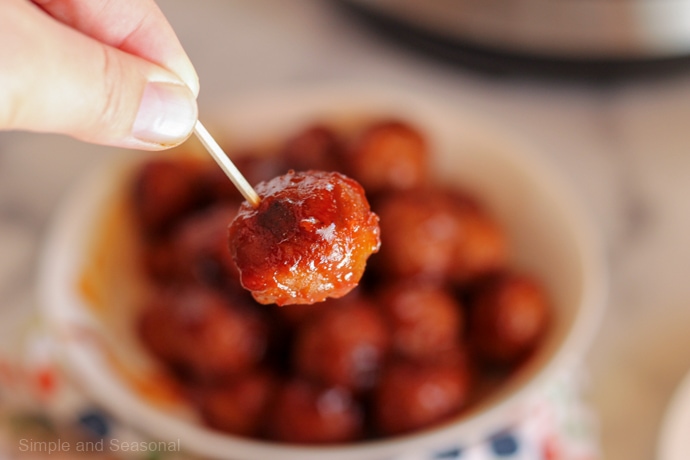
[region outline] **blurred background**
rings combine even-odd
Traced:
[[[682,13],[686,2],[663,0],[668,9],[648,8],[645,2],[624,1],[626,10],[562,12],[551,1],[548,8],[536,2],[459,2],[271,0],[205,0],[201,2],[160,0],[160,6],[168,16],[197,69],[201,80],[200,115],[214,107],[214,102],[272,89],[355,82],[394,87],[474,113],[526,138],[545,161],[559,170],[583,201],[604,242],[610,269],[610,296],[604,320],[582,368],[586,378],[584,402],[595,414],[602,458],[633,460],[654,458],[670,398],[690,366],[690,281],[690,108],[690,39],[690,18]],[[112,149],[87,145],[61,137],[20,133],[0,133],[0,305],[4,329],[15,332],[35,307],[33,285],[43,237],[60,200],[73,181],[103,157],[116,154]],[[0,337],[4,352],[11,357],[15,346],[10,333]],[[560,23],[565,15],[578,23]]]

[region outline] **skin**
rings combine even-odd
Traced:
[[[84,141],[109,145],[155,150],[179,144],[190,135],[197,115],[196,99],[199,89],[198,77],[174,32],[157,5],[151,0],[0,0],[0,63],[0,130],[22,130],[65,134]],[[176,117],[175,124],[168,123],[172,113]]]

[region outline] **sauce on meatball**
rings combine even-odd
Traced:
[[[346,294],[356,286],[363,274],[367,259],[373,253],[378,251],[380,244],[378,218],[371,210],[363,189],[357,182],[339,173],[309,170],[305,172],[293,172],[258,184],[255,189],[261,198],[260,204],[255,208],[245,201],[229,228],[229,247],[240,273],[241,284],[262,304],[275,303],[279,305],[296,304],[310,304],[322,301],[329,297],[337,298]]]

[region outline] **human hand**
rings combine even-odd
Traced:
[[[109,145],[154,150],[170,147],[182,142],[191,134],[197,115],[198,77],[173,30],[153,0],[0,0],[0,125],[0,129],[13,129],[66,134],[84,141]]]

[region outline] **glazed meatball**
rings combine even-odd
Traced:
[[[337,385],[358,390],[372,387],[376,380],[380,366],[389,346],[389,334],[381,314],[371,305],[363,300],[351,301],[329,301],[318,315],[312,317],[298,328],[293,354],[295,369],[302,375],[329,385]]]
[[[173,253],[175,267],[182,280],[188,280],[220,288],[239,285],[239,274],[227,245],[227,227],[237,214],[237,207],[230,205],[216,205],[192,216],[181,223],[176,229],[171,238],[169,249]]]
[[[197,394],[197,400],[202,416],[208,425],[221,431],[243,436],[261,436],[266,414],[278,383],[274,377],[265,371],[255,371],[237,377],[220,385],[200,388]]]
[[[412,191],[390,195],[381,202],[378,208],[383,244],[377,262],[379,270],[395,277],[405,277],[418,276],[435,279],[452,279],[459,282],[466,283],[503,268],[507,261],[507,243],[504,235],[496,223],[488,217],[478,204],[459,194],[440,188],[425,188]]]
[[[401,121],[391,120],[376,123],[368,127],[353,144],[346,154],[347,170],[352,176],[360,182],[369,193],[377,193],[383,191],[405,190],[420,186],[426,181],[428,170],[427,164],[428,160],[427,143],[423,135],[413,127]]]
[[[423,276],[430,278],[445,278],[449,277],[455,262],[456,253],[460,243],[462,225],[460,212],[451,196],[442,191],[434,189],[424,189],[391,195],[381,202],[377,210],[380,217],[382,240],[381,251],[376,261],[378,271],[393,277]]]
[[[506,238],[502,230],[497,223],[479,209],[464,209],[460,217],[462,231],[458,246],[455,253],[451,275],[454,280],[460,283],[469,283],[490,274],[499,272],[507,267],[508,255],[508,246]]]
[[[504,274],[482,284],[472,302],[470,337],[471,344],[481,357],[491,363],[508,365],[517,363],[535,349],[546,331],[549,322],[550,308],[546,293],[540,283],[528,276],[517,274]]]
[[[258,363],[264,354],[267,340],[265,322],[254,312],[243,306],[234,305],[224,298],[212,291],[196,287],[186,287],[181,289],[166,291],[152,298],[141,314],[139,326],[140,336],[145,346],[156,356],[175,369],[190,375],[195,380],[208,381],[245,371]]]
[[[302,444],[325,444],[350,442],[359,439],[362,435],[362,411],[350,392],[343,388],[322,386],[300,379],[295,379],[288,382],[279,390],[268,418],[269,424],[268,432],[271,439],[284,442]]]
[[[299,171],[313,170],[332,171],[338,171],[342,169],[341,160],[343,147],[342,142],[334,131],[325,125],[313,125],[300,132],[286,142],[281,152],[282,160],[292,169]]]
[[[391,328],[392,342],[392,351],[400,355],[415,359],[428,358],[455,347],[460,343],[464,324],[463,310],[458,300],[447,291],[434,284],[402,282],[385,289],[378,295],[378,304]]]
[[[155,158],[145,163],[138,171],[134,179],[132,199],[135,217],[146,235],[157,235],[165,232],[178,220],[196,207],[203,198],[200,176],[203,162],[190,158]]]
[[[467,404],[471,386],[470,373],[466,367],[457,365],[453,366],[444,363],[426,362],[422,363],[402,360],[396,360],[385,367],[375,394],[374,411],[375,421],[378,431],[383,435],[396,435],[430,427],[455,415]]]
[[[262,199],[256,209],[247,202],[243,203],[237,216],[229,228],[229,246],[240,273],[241,283],[261,303],[275,303],[279,305],[320,302],[329,297],[342,297],[357,285],[364,271],[367,259],[380,246],[378,218],[370,209],[362,188],[358,183],[341,174],[316,171],[292,172],[257,185],[256,190]]]

